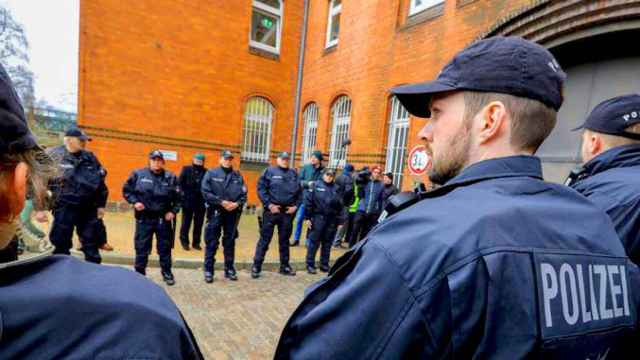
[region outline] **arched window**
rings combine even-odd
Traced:
[[[303,137],[303,155],[302,159],[303,163],[309,161],[310,157],[316,146],[317,135],[318,119],[318,106],[314,103],[310,103],[305,109],[303,113],[304,128]]]
[[[271,136],[274,108],[272,104],[264,98],[260,97],[251,97],[247,103],[245,113],[243,131],[243,147],[241,155],[241,160],[260,162],[268,162],[271,142]]]
[[[347,148],[345,142],[349,137],[349,131],[351,116],[351,111],[352,103],[348,96],[340,96],[335,102],[331,111],[332,123],[332,127],[330,136],[331,142],[329,153],[329,167],[334,168],[345,166],[347,155]]]
[[[409,114],[396,97],[391,98],[391,109],[388,124],[388,135],[386,157],[386,163],[385,172],[391,172],[394,176],[394,184],[399,188],[401,187],[405,162],[405,158],[407,154],[407,140],[409,128]]]
[[[283,15],[283,5],[281,0],[253,0],[253,8],[251,25],[250,44],[251,46],[274,53],[279,54],[280,47],[282,19]]]

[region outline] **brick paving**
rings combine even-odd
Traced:
[[[182,311],[194,333],[206,359],[271,359],[282,329],[290,315],[302,299],[305,288],[322,278],[323,274],[311,275],[301,271],[294,277],[286,277],[273,272],[264,271],[261,278],[254,280],[247,271],[239,271],[239,281],[234,282],[224,279],[222,272],[218,271],[213,284],[206,284],[203,280],[201,270],[175,269],[176,285],[170,288],[162,283],[158,268],[151,268],[147,270],[151,279],[163,286]]]

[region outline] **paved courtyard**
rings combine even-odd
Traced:
[[[176,285],[168,288],[161,280],[158,268],[149,268],[148,273],[150,278],[165,288],[181,310],[189,323],[198,341],[200,347],[206,359],[271,359],[282,329],[290,315],[302,299],[305,288],[320,279],[323,275],[311,275],[300,271],[296,277],[285,277],[273,272],[263,272],[263,276],[258,280],[251,279],[249,272],[239,271],[239,281],[233,282],[226,280],[221,272],[217,272],[214,284],[205,284],[200,270],[175,269]]]

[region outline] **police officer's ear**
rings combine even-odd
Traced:
[[[589,130],[584,130],[582,137],[582,152],[583,160],[587,160],[592,158],[597,155],[604,150],[604,143],[602,137],[598,134]]]
[[[10,169],[0,170],[0,222],[6,222],[18,216],[23,208],[26,196],[28,173],[28,166],[24,163],[21,162],[16,165],[14,169]]]
[[[509,139],[510,130],[509,117],[506,107],[502,101],[492,101],[483,108],[474,118],[471,126],[477,130],[478,136],[477,138],[478,144],[484,144],[493,141],[506,135]]]

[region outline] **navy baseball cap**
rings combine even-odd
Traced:
[[[562,89],[566,75],[550,52],[540,45],[519,37],[506,37],[498,36],[475,42],[458,53],[442,70],[436,80],[397,87],[391,91],[409,112],[416,117],[427,118],[431,116],[429,108],[432,96],[438,93],[467,90],[471,91],[503,93],[539,101],[555,110],[559,109],[563,101]]]
[[[30,130],[27,123],[23,108],[10,78],[2,65],[0,65],[0,154],[7,153],[15,153],[27,150],[36,149],[42,150],[38,145],[34,136]]]
[[[77,128],[71,128],[65,132],[65,137],[74,137],[78,138],[83,141],[87,141],[91,139],[81,130]]]
[[[640,94],[630,94],[613,98],[602,102],[595,107],[581,126],[572,130],[588,129],[596,132],[624,137],[636,140],[640,140],[640,134],[629,133],[625,130],[630,126],[640,123]]]
[[[280,154],[279,152],[278,158],[283,159],[290,159],[290,156],[288,152],[281,152]]]
[[[222,158],[225,159],[233,159],[234,157],[233,153],[229,150],[224,150],[222,153]]]
[[[162,152],[158,150],[153,150],[149,155],[149,159],[160,159],[164,161],[164,156]]]

